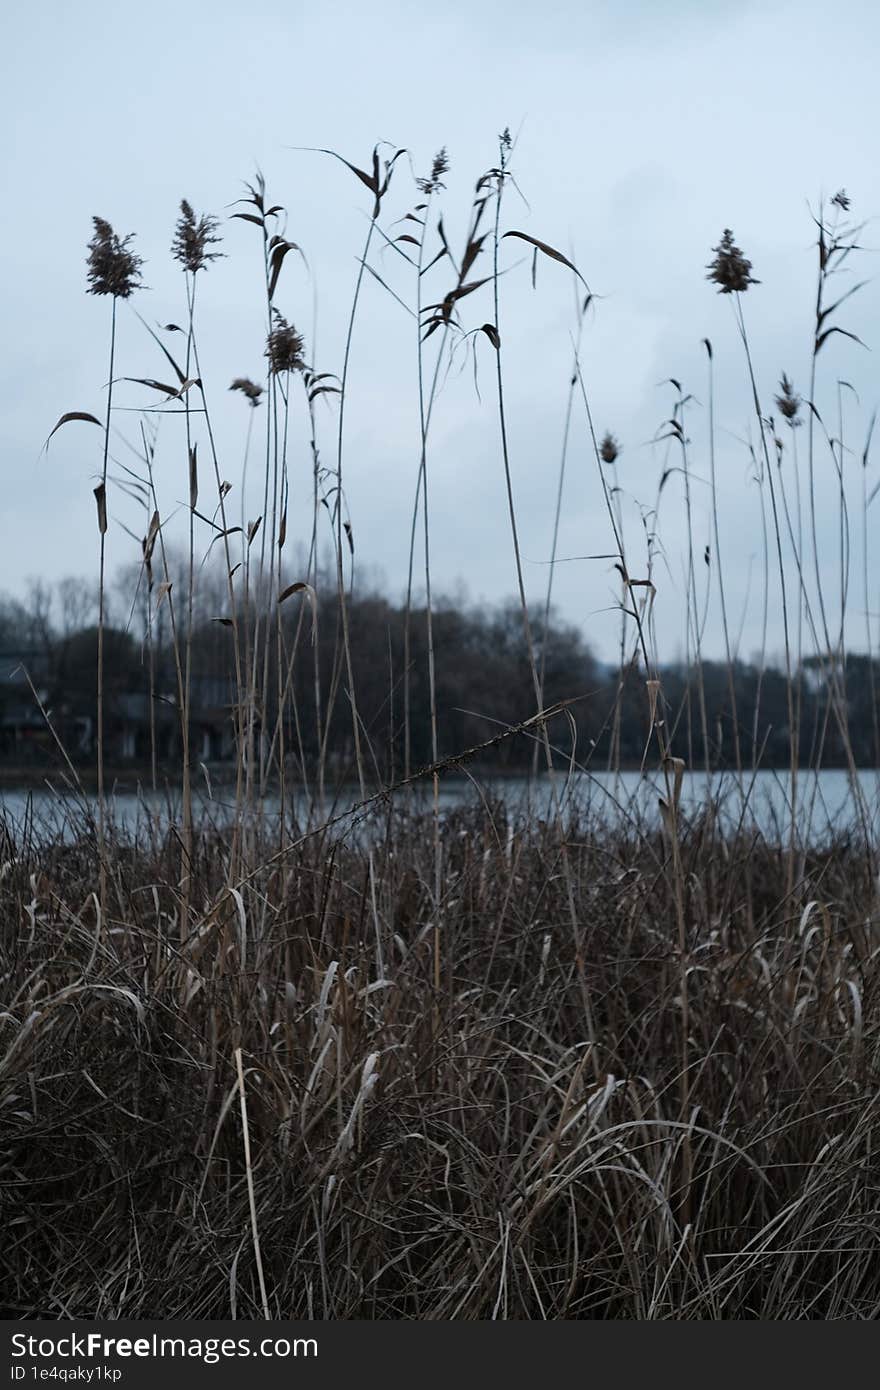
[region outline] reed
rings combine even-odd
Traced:
[[[291,264],[309,265],[258,173],[231,215],[257,249],[262,375],[231,380],[247,409],[238,525],[230,523],[231,447],[216,427],[199,353],[220,223],[182,201],[171,253],[185,277],[184,351],[141,318],[143,351],[161,354],[170,385],[146,373],[125,379],[147,394],[129,466],[110,472],[120,376],[117,311],[140,284],[141,259],[99,218],[89,248],[89,291],[112,297],[106,413],[62,415],[100,428],[96,802],[40,700],[67,787],[57,824],[0,819],[1,1112],[6,1118],[0,1193],[14,1214],[0,1256],[0,1302],[11,1318],[875,1318],[880,1312],[875,1247],[880,1210],[868,1173],[880,1135],[876,1066],[878,921],[871,811],[859,780],[850,704],[853,574],[863,590],[871,746],[880,751],[871,619],[869,423],[857,481],[848,462],[854,410],[836,387],[837,436],[826,430],[817,357],[840,327],[828,284],[859,245],[843,192],[817,213],[818,276],[808,400],[782,375],[773,422],[741,299],[758,282],[729,230],[713,249],[707,277],[731,302],[749,390],[749,462],[763,548],[762,657],[747,681],[739,654],[723,508],[716,359],[709,341],[706,409],[673,375],[674,405],[653,443],[666,447],[650,507],[616,435],[595,429],[607,410],[584,362],[597,299],[572,257],[507,223],[516,142],[504,131],[495,164],[475,181],[461,254],[453,255],[440,205],[450,167],[444,149],[397,203],[405,152],[378,144],[364,169],[327,150],[371,197],[335,370],[316,370]],[[454,366],[492,364],[496,450],[516,600],[498,620],[509,659],[481,709],[461,709],[455,662],[489,633],[487,616],[454,629],[437,586],[435,431]],[[361,581],[346,485],[357,466],[347,427],[373,283],[405,310],[412,349],[414,490],[405,596],[398,608]],[[524,247],[531,262],[571,276],[574,294],[559,465],[546,487],[548,572],[535,611],[518,502],[516,409],[508,388],[511,345],[526,329],[504,295]],[[150,712],[150,780],[168,804],[144,797],[136,830],[119,822],[105,783],[108,646],[106,535],[116,520],[138,546],[128,624],[141,614]],[[565,499],[574,487],[597,502],[609,540],[595,557],[618,595],[617,665],[602,686],[584,651],[559,685],[552,601]],[[194,751],[196,696],[209,634],[226,693],[230,785],[220,793]],[[807,787],[834,747],[851,783],[851,827],[816,835]],[[537,798],[519,805],[483,782],[483,768],[516,747]],[[786,789],[776,824],[754,814],[757,778],[775,732]],[[824,458],[834,470],[837,562],[830,580],[818,523]],[[174,548],[173,511],[180,490],[156,466],[165,448],[187,481],[183,552]],[[679,606],[685,661],[665,661],[655,619]],[[175,705],[177,766],[159,766],[157,706]],[[666,549],[662,500],[682,509],[682,583]],[[777,599],[784,629],[782,670],[768,661],[766,632]],[[444,779],[468,777],[476,794],[444,808]],[[625,760],[652,786],[650,799],[626,793]],[[699,771],[702,802],[687,800],[685,774]],[[713,639],[725,654],[717,670],[705,655]]]

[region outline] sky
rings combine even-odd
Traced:
[[[840,438],[851,529],[848,635],[853,647],[865,647],[867,614],[880,611],[880,581],[869,509],[865,567],[860,496],[880,478],[880,460],[860,461],[870,418],[878,399],[876,81],[880,13],[869,3],[715,3],[711,0],[446,4],[281,2],[135,5],[49,0],[6,13],[2,103],[7,214],[0,229],[4,316],[0,450],[5,525],[0,590],[21,594],[33,577],[52,583],[98,573],[93,489],[101,464],[101,433],[91,425],[69,424],[42,447],[61,413],[105,409],[109,302],[85,293],[85,250],[94,213],[135,237],[147,287],[119,310],[117,376],[163,378],[163,358],[131,310],[157,326],[185,315],[184,277],[168,252],[180,198],[221,218],[225,257],[199,277],[197,326],[203,375],[232,508],[259,514],[258,459],[240,485],[249,407],[227,384],[264,371],[265,310],[258,232],[229,218],[244,183],[259,167],[305,258],[287,257],[275,304],[302,333],[314,369],[338,373],[371,203],[366,188],[321,146],[367,168],[377,140],[404,150],[382,208],[381,227],[396,237],[418,196],[413,180],[445,145],[451,165],[438,207],[454,249],[462,246],[476,178],[498,161],[497,135],[507,125],[517,138],[500,223],[553,245],[576,262],[595,297],[583,327],[579,364],[596,431],[611,430],[623,446],[616,474],[630,575],[647,577],[645,534],[656,525],[654,620],[662,658],[686,653],[687,532],[683,474],[670,472],[654,519],[659,480],[681,455],[664,435],[680,381],[684,394],[696,577],[708,656],[723,651],[711,506],[706,338],[712,341],[719,538],[731,632],[743,655],[779,657],[784,631],[772,530],[766,559],[761,507],[772,524],[749,447],[761,454],[747,369],[729,298],[706,281],[705,267],[724,227],[732,227],[760,282],[742,300],[762,411],[770,414],[783,369],[808,394],[817,265],[813,212],[842,187],[863,230],[840,292],[867,281],[835,319],[866,344],[838,335],[822,348],[815,403],[829,435]],[[377,240],[370,263],[405,304],[366,276],[353,332],[344,432],[344,482],[360,579],[399,597],[405,586],[420,437],[412,269]],[[571,272],[541,256],[534,287],[526,244],[502,242],[500,327],[511,474],[527,593],[537,613],[546,591],[576,320]],[[464,341],[442,376],[427,446],[434,591],[493,602],[516,593],[492,345],[480,335],[475,370]],[[602,658],[614,656],[620,624],[618,575],[608,557],[614,542],[580,395],[572,408],[553,600]],[[832,627],[840,614],[839,480],[827,443],[816,427],[817,546]],[[155,477],[170,541],[185,534],[186,463],[180,419],[160,418]],[[310,526],[310,460],[303,411],[290,423],[291,557]],[[112,489],[108,551],[111,569],[136,563],[145,518],[126,495]],[[118,385],[112,456],[134,468],[140,407],[157,399],[142,387]],[[460,305],[466,331],[494,319],[491,283]],[[338,404],[328,395],[318,411],[322,460],[333,465]],[[455,282],[447,263],[423,281],[438,300]],[[779,480],[796,499],[790,434]],[[800,482],[805,486],[806,428],[798,436]],[[786,545],[788,596],[799,582]],[[438,334],[424,348],[432,372]],[[492,273],[487,253],[472,273]]]

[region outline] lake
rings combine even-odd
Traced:
[[[790,818],[788,773],[762,770],[756,774],[744,774],[741,787],[733,774],[684,773],[681,790],[681,809],[685,821],[701,813],[712,798],[722,827],[731,832],[741,823],[758,828],[771,839],[787,837]],[[577,811],[584,820],[613,826],[625,821],[654,827],[659,821],[659,797],[666,794],[662,773],[617,772],[575,773],[569,780],[561,773],[555,781],[555,793],[565,813]],[[797,823],[801,840],[814,842],[859,826],[864,815],[874,838],[880,828],[880,771],[870,769],[859,772],[857,795],[844,769],[799,774]],[[444,778],[440,785],[440,812],[479,803],[480,797],[503,803],[511,815],[546,817],[552,813],[554,791],[548,777],[527,779],[484,779],[478,785],[466,778]],[[30,822],[38,837],[73,838],[82,822],[82,803],[69,793],[46,788],[0,790],[0,810],[16,833]],[[132,838],[164,827],[180,817],[180,790],[158,793],[134,785],[115,788],[107,797],[108,816],[119,831]],[[324,814],[300,792],[293,791],[290,802],[301,825],[313,827],[328,819],[341,816],[335,833],[343,833],[356,817],[345,815],[360,802],[356,786],[345,786],[325,802]],[[225,828],[235,817],[234,797],[225,789],[208,788],[203,779],[194,790],[194,818],[199,825]],[[394,794],[397,808],[431,809],[430,784]],[[263,802],[263,815],[271,820],[280,816],[280,799],[270,796]],[[386,803],[379,801],[371,814],[380,816]],[[94,811],[95,797],[86,798]]]

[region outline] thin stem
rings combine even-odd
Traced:
[[[361,737],[354,680],[343,561],[343,452],[345,407],[347,396],[349,368],[355,321],[368,256],[376,223],[371,219],[359,266],[346,336],[341,384],[337,444],[337,467],[335,508],[337,583],[349,699],[351,707],[355,756],[361,797],[365,795],[365,779],[361,743]]]
[[[97,694],[96,717],[97,749],[98,844],[99,856],[99,899],[103,917],[106,911],[107,872],[106,857],[106,822],[104,772],[104,634],[106,610],[106,521],[102,521],[100,527],[99,602],[97,648]],[[117,300],[115,294],[112,298],[108,387],[102,463],[101,483],[104,511],[106,517],[106,492],[115,361],[117,310]]]

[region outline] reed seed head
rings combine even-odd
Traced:
[[[604,463],[611,465],[615,463],[621,451],[619,443],[613,434],[607,431],[606,432],[599,446],[600,457]]]
[[[280,373],[305,370],[306,364],[303,356],[304,340],[276,309],[274,313],[274,326],[268,336],[265,356],[269,358],[271,372],[276,375]]]
[[[795,391],[792,383],[783,372],[780,383],[780,393],[775,397],[777,408],[793,429],[801,423],[798,418],[802,402],[801,398]]]
[[[449,162],[445,145],[437,153],[434,158],[430,176],[426,178],[420,178],[416,180],[417,187],[422,194],[429,195],[445,186],[442,181],[444,176],[448,170]]]
[[[88,244],[87,270],[88,292],[97,295],[111,295],[115,298],[128,298],[141,284],[140,270],[143,260],[130,249],[133,234],[120,238],[109,223],[100,217],[93,216],[94,233]]]
[[[244,377],[238,377],[233,380],[229,389],[242,392],[248,400],[251,406],[255,408],[259,405],[261,397],[263,393],[263,388],[248,378]]]
[[[220,244],[221,238],[216,234],[219,224],[217,218],[204,214],[197,219],[194,210],[187,200],[183,199],[180,205],[180,216],[176,225],[171,251],[174,258],[188,271],[194,273],[206,267],[212,261],[221,257],[223,253],[208,249],[213,245]]]
[[[734,242],[731,229],[725,228],[720,243],[713,248],[714,254],[712,261],[707,266],[708,274],[706,278],[719,286],[719,293],[744,293],[750,285],[761,283],[751,275],[752,264]]]

